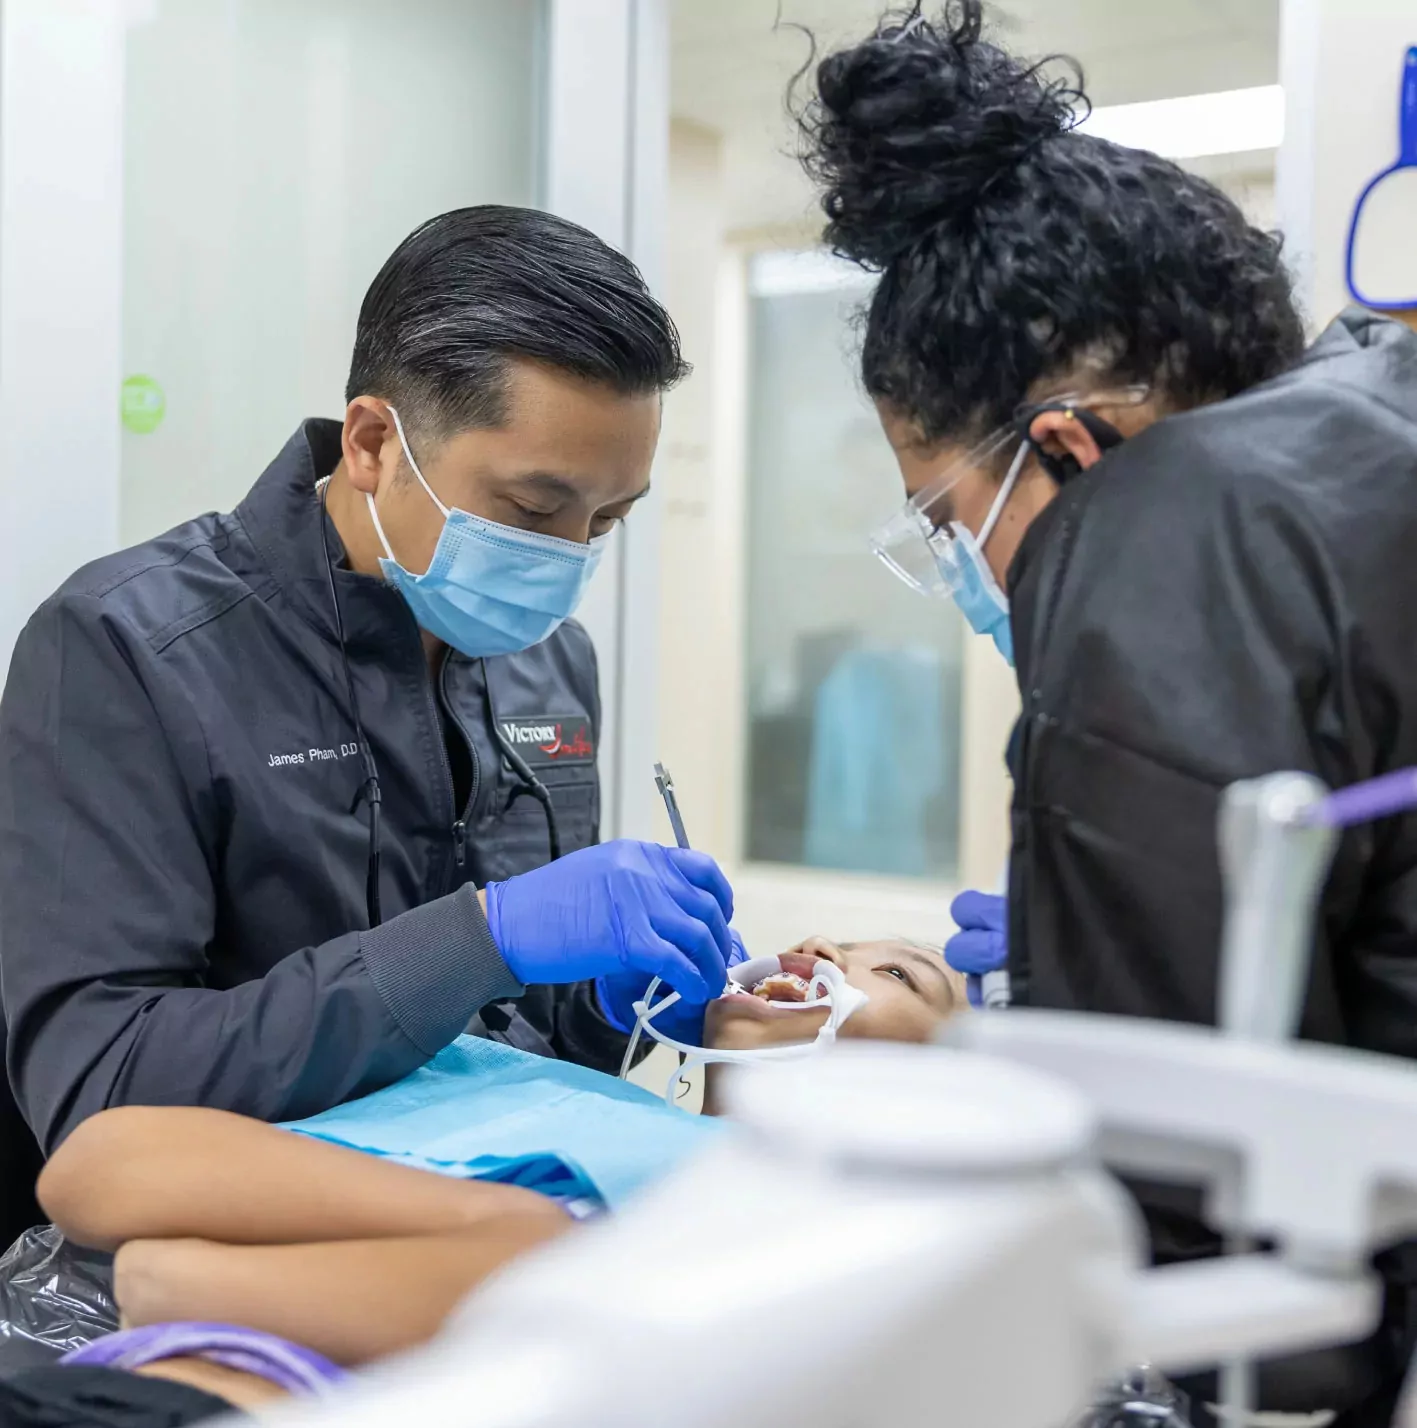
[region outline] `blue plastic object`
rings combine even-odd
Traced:
[[[987,1005],[985,991],[994,990],[1007,998],[1007,903],[1005,897],[976,891],[967,891],[956,897],[951,907],[951,915],[959,929],[945,944],[945,959],[954,970],[966,975],[968,993],[972,1006]],[[991,986],[987,980],[992,977],[997,980]]]
[[[1365,293],[1358,285],[1355,272],[1355,247],[1363,207],[1375,191],[1384,181],[1405,170],[1417,170],[1417,44],[1407,50],[1402,80],[1399,104],[1399,135],[1398,156],[1395,162],[1375,175],[1362,190],[1354,207],[1348,231],[1345,258],[1347,287],[1353,298],[1364,306],[1394,311],[1417,310],[1417,293],[1406,299],[1379,298]]]
[[[926,647],[858,648],[843,654],[823,680],[815,696],[804,831],[804,861],[811,866],[904,876],[923,876],[930,872],[929,812],[948,779],[947,746],[940,733],[946,722],[942,662],[937,651]]]

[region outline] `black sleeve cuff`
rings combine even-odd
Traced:
[[[493,940],[473,886],[469,883],[454,893],[404,913],[361,935],[361,953],[368,975],[399,1026],[412,1043],[430,1058],[464,1031],[469,1021],[487,1004],[520,996],[526,990],[512,975]]]

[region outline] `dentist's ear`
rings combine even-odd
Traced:
[[[397,472],[402,451],[388,404],[372,396],[358,396],[347,407],[342,434],[342,455],[349,482],[361,494],[376,495],[386,470],[390,476]]]

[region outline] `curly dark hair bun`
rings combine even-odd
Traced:
[[[1080,74],[1071,60],[1052,61],[1072,72],[1047,78],[1046,65],[1027,65],[982,38],[982,11],[976,0],[933,23],[917,11],[883,23],[869,40],[825,58],[817,70],[817,100],[798,115],[808,144],[803,156],[809,171],[825,189],[826,240],[835,250],[867,265],[882,266],[940,223],[968,212],[979,197],[1017,172],[1022,161],[1045,140],[1072,127],[1082,96]]]
[[[871,36],[817,63],[815,93],[798,111],[803,162],[822,188],[826,243],[839,254],[882,273],[865,321],[861,368],[868,393],[916,421],[925,437],[965,438],[1000,425],[1040,381],[1145,382],[1177,408],[1232,395],[1289,367],[1302,350],[1303,334],[1277,236],[1254,229],[1233,202],[1213,185],[1152,153],[1120,147],[1074,127],[1087,105],[1077,65],[1058,58],[1030,64],[984,38],[981,0],[950,0],[934,22],[916,9],[884,20]]]

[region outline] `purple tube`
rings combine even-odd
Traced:
[[[1353,785],[1330,794],[1309,811],[1308,821],[1335,827],[1345,827],[1417,809],[1417,769],[1407,768]]]
[[[265,1379],[294,1395],[304,1396],[321,1394],[348,1378],[346,1371],[315,1352],[264,1332],[225,1324],[183,1321],[142,1327],[110,1334],[63,1356],[61,1364],[103,1367],[132,1371],[163,1360],[180,1357],[196,1357]]]

